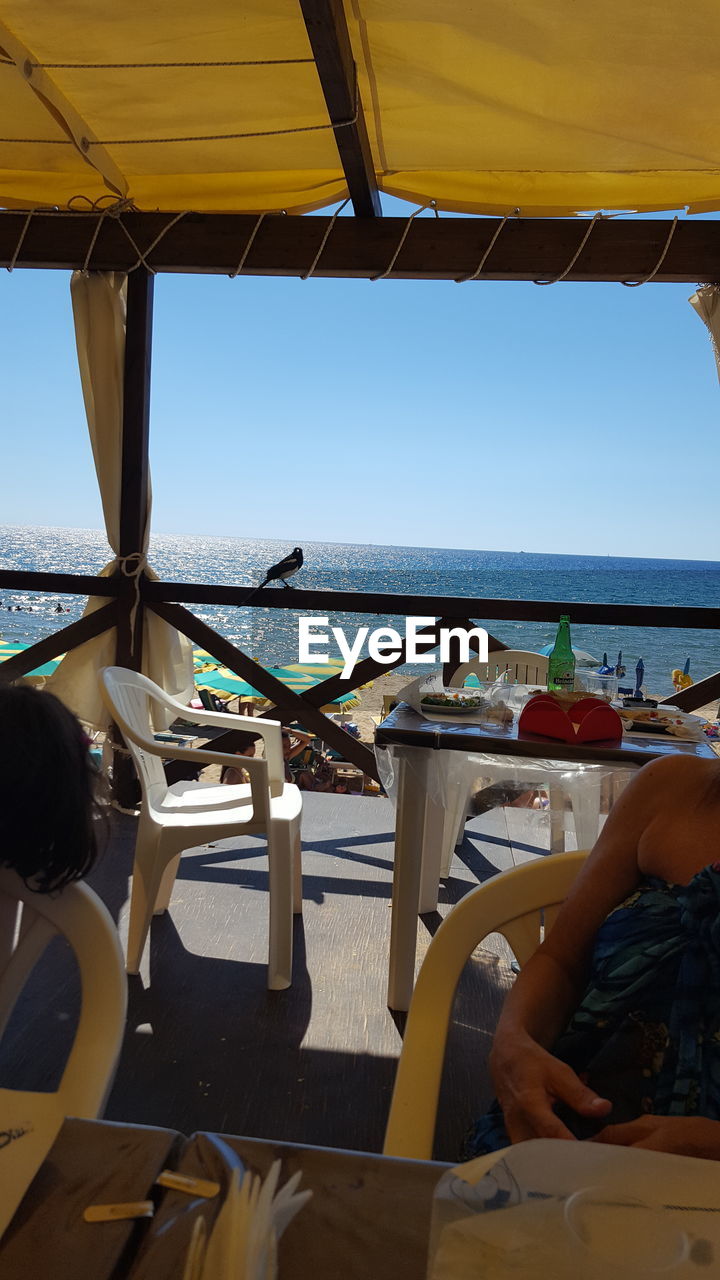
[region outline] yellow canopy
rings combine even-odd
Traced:
[[[606,0],[601,6],[564,0],[345,0],[345,10],[379,189],[421,203],[434,199],[440,208],[469,212],[557,215],[600,209],[719,208],[720,204],[720,96],[717,85],[720,9],[715,0]],[[114,191],[144,209],[301,212],[342,199],[347,188],[298,0],[89,0],[2,0],[0,7],[0,206],[66,205],[77,194],[94,200]]]

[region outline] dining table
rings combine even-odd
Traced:
[[[197,1133],[187,1138],[173,1130],[110,1122],[67,1119],[46,1159],[28,1189],[0,1243],[0,1276],[5,1280],[165,1280],[182,1275],[190,1227],[200,1212],[209,1212],[211,1220],[221,1211],[225,1186],[216,1200],[204,1201],[156,1184],[156,1177],[166,1169],[192,1176],[215,1174],[228,1148],[249,1171],[265,1177],[274,1161],[281,1161],[280,1186],[297,1170],[302,1174],[300,1188],[313,1194],[281,1236],[278,1254],[278,1280],[396,1280],[425,1280],[434,1188],[448,1166],[440,1162],[399,1159],[378,1154],[272,1141],[251,1137]],[[82,1216],[87,1205],[148,1200],[155,1204],[152,1218],[87,1223]]]
[[[599,776],[603,769],[635,768],[668,755],[687,755],[708,759],[718,759],[707,739],[692,741],[657,734],[625,735],[613,742],[564,742],[519,730],[517,713],[509,723],[481,723],[463,719],[423,714],[400,702],[375,729],[375,746],[382,775],[388,771],[383,766],[382,753],[392,753],[396,810],[387,1004],[394,1011],[407,1011],[414,988],[418,916],[437,909],[440,872],[440,847],[446,808],[436,776],[444,753],[460,753],[476,759],[502,757],[515,766],[522,762],[524,777],[533,778],[533,764],[539,769],[535,785],[546,782],[555,766],[559,774],[572,767],[593,766]],[[595,837],[578,845],[588,848]]]

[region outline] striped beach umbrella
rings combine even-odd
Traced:
[[[4,662],[31,647],[26,644],[4,641],[0,641],[0,662]],[[35,677],[46,677],[51,675],[56,669],[60,662],[63,655],[60,657],[50,660],[26,674]]]
[[[217,669],[200,672],[196,671],[195,679],[198,688],[207,688],[222,692],[227,692],[244,700],[270,701],[249,683],[224,666]],[[296,693],[300,693],[320,683],[333,673],[323,666],[319,666],[315,675],[286,667],[266,669],[272,675]],[[361,704],[356,692],[348,691],[320,709],[330,711],[340,709],[349,710]]]
[[[298,672],[315,676],[318,682],[340,673],[345,665],[343,659],[329,659],[328,664],[310,664],[292,663],[286,665],[285,670],[292,672]],[[363,689],[372,688],[374,681],[368,681],[357,687]]]

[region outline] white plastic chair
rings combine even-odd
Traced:
[[[293,913],[302,910],[301,857],[301,794],[296,785],[285,783],[280,722],[186,708],[143,675],[118,667],[107,667],[100,671],[101,690],[107,706],[130,750],[141,784],[143,800],[137,834],[131,898],[127,955],[127,972],[138,973],[153,914],[163,913],[169,904],[182,851],[211,841],[252,832],[266,833],[269,869],[269,952],[268,987],[279,991],[290,986],[292,973]],[[152,705],[201,725],[251,731],[263,739],[265,758],[249,758],[155,741],[152,728]],[[250,777],[250,783],[232,786],[195,781],[167,783],[160,758],[241,766]]]
[[[529,959],[550,927],[587,855],[587,851],[574,851],[536,860],[502,873],[468,893],[450,911],[432,939],[418,976],[407,1018],[383,1148],[385,1155],[431,1160],[440,1086],[452,1005],[460,975],[473,950],[491,933],[503,934],[521,965]]]
[[[460,665],[450,678],[450,687],[463,687],[468,675],[473,674],[482,682],[493,681],[507,671],[509,681],[530,685],[537,684],[544,688],[547,680],[548,660],[546,656],[528,651],[499,650],[489,653],[487,664],[473,659]]]
[[[74,951],[81,980],[81,1006],[75,1036],[57,1091],[49,1093],[0,1088],[0,1112],[7,1139],[0,1154],[0,1235],[56,1137],[66,1116],[94,1119],[102,1113],[113,1080],[123,1038],[127,1001],[127,984],[120,941],[112,917],[95,893],[86,884],[72,883],[54,896],[30,891],[16,873],[5,868],[0,871],[0,1032],[2,1036],[19,996],[38,958],[56,933],[65,937]]]

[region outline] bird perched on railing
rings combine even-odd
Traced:
[[[302,567],[304,558],[302,548],[296,547],[291,552],[268,570],[262,582],[245,597],[242,603],[247,603],[254,594],[272,581],[279,581],[287,588],[287,579],[293,576]]]

